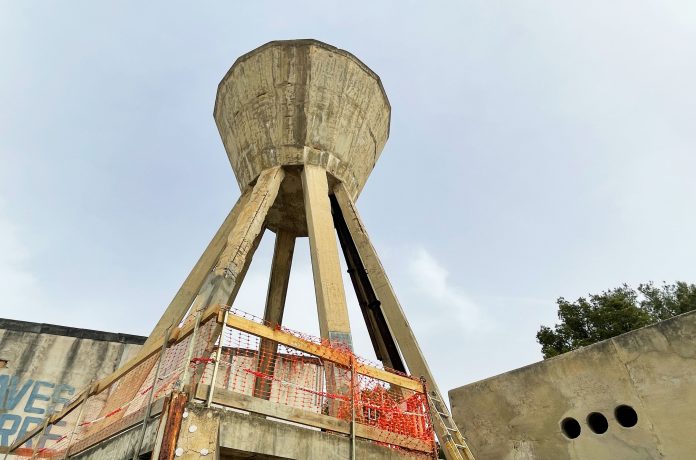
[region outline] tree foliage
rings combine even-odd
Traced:
[[[542,345],[542,353],[545,359],[616,336],[623,333],[696,309],[696,285],[680,282],[655,286],[651,281],[634,289],[625,284],[620,287],[597,294],[578,298],[574,303],[562,297],[557,300],[559,323],[552,328],[542,325],[537,334],[537,341]]]

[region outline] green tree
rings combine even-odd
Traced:
[[[573,302],[567,300],[562,297],[557,300],[559,323],[553,327],[541,326],[536,336],[542,347],[542,353],[545,359],[622,334],[689,311],[696,309],[696,285],[680,282],[655,286],[651,281],[634,289],[625,284],[620,287],[597,294],[579,298]]]

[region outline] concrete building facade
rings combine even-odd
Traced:
[[[145,337],[6,319],[0,319],[0,446],[7,447],[15,438],[39,425],[46,414],[58,410],[91,381],[106,376],[135,354],[145,340]],[[53,427],[53,432],[49,433],[45,440],[56,439],[62,434],[59,427]]]
[[[454,418],[467,437],[477,460],[573,459],[602,460],[690,459],[696,457],[696,357],[696,311],[522,368],[451,390],[449,396]]]

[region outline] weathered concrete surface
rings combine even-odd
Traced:
[[[696,311],[572,352],[450,391],[449,396],[455,420],[468,439],[477,460],[568,459],[608,460],[651,459],[690,459],[696,455],[696,362]],[[614,412],[618,405],[630,405],[638,415],[638,424],[627,429],[617,422]],[[603,434],[596,434],[588,427],[587,416],[592,412],[600,412],[608,421],[608,430]],[[562,433],[559,423],[569,416],[580,422],[581,434],[572,441]]]
[[[388,138],[390,117],[390,106],[378,76],[352,54],[315,40],[272,41],[240,57],[219,84],[214,113],[215,119],[232,167],[242,190],[249,186],[265,168],[282,165],[318,165],[343,182],[353,198],[361,191]],[[291,174],[286,182],[287,190],[281,190],[281,204],[301,212],[301,196],[298,203],[288,197],[301,191],[296,175]],[[282,219],[270,224],[282,224]]]
[[[228,410],[214,409],[207,409],[199,405],[191,405],[188,410],[189,416],[194,415],[197,420],[205,420],[209,423],[219,423],[219,436],[222,459],[268,459],[327,460],[344,460],[350,458],[350,438],[300,426],[267,419],[261,416],[251,415]],[[367,441],[359,439],[356,442],[356,458],[363,460],[411,459],[416,457]],[[184,431],[182,426],[182,436]]]
[[[58,410],[93,379],[105,377],[133,355],[144,341],[144,337],[4,319],[0,319],[0,360],[6,361],[5,367],[0,368],[0,445],[6,446],[13,441],[19,433],[29,431],[39,424],[47,412]],[[55,439],[63,434],[60,427],[53,427],[49,436]]]
[[[202,454],[209,455],[213,458],[219,457],[219,444],[218,440],[220,421],[221,416],[224,412],[217,410],[212,410],[199,406],[192,406],[185,411],[177,443],[177,458],[184,460],[194,460],[200,458]]]
[[[221,459],[228,460],[248,459],[309,460],[344,460],[350,458],[350,441],[348,437],[273,420],[261,416],[214,408],[206,408],[200,404],[188,404],[177,446],[181,449],[179,458],[215,458],[219,454]],[[123,460],[131,458],[143,425],[137,425],[71,458],[82,460]],[[422,456],[414,456],[363,440],[357,439],[356,458],[362,460],[399,460],[422,459]],[[140,453],[145,454],[153,450],[160,417],[156,417],[148,425]],[[209,450],[205,456],[201,455],[203,449]],[[219,427],[219,443],[215,443]]]

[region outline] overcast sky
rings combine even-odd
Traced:
[[[212,118],[216,86],[237,56],[274,39],[315,38],[352,52],[380,75],[392,105],[391,137],[357,204],[443,391],[542,359],[535,330],[556,320],[556,297],[574,298],[630,282],[696,280],[696,2],[685,0],[403,2],[208,2],[114,2],[0,1],[0,317],[147,335],[240,193]],[[307,242],[299,243],[287,308],[290,327],[317,333]],[[271,233],[263,241],[237,302],[239,309],[262,312],[273,240]],[[370,356],[369,343],[355,300],[350,299],[357,352]]]

